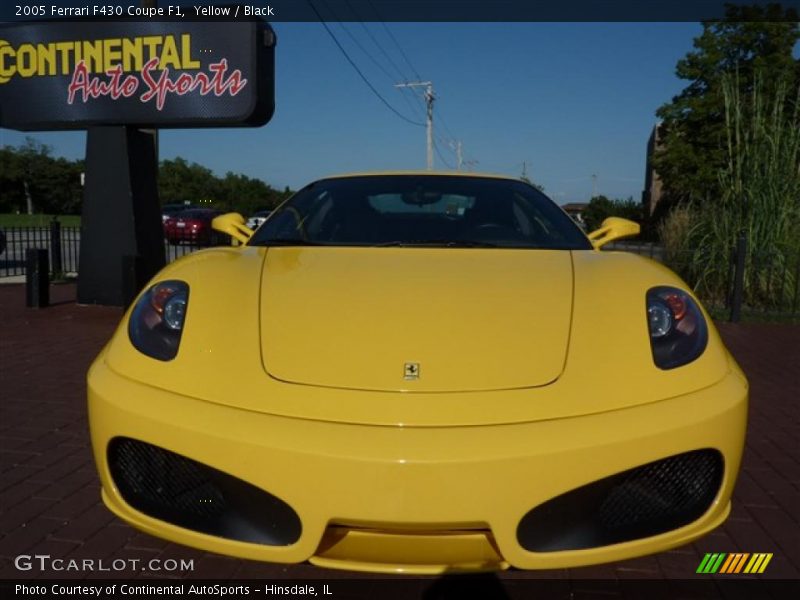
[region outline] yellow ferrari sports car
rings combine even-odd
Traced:
[[[154,536],[213,552],[258,560],[390,573],[433,573],[505,569],[549,569],[620,560],[683,545],[719,526],[727,518],[745,437],[748,385],[705,311],[684,282],[664,266],[631,253],[599,251],[603,243],[639,232],[636,223],[612,218],[588,236],[552,201],[522,180],[492,176],[424,173],[356,174],[313,182],[285,202],[253,233],[235,213],[216,218],[214,226],[239,240],[240,245],[203,250],[170,264],[146,286],[90,369],[88,381],[91,434],[105,505],[121,519]]]

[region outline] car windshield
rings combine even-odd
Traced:
[[[524,181],[486,177],[433,175],[376,175],[326,179],[309,185],[282,204],[250,240],[250,245],[288,245],[470,247],[566,249],[590,249],[591,245],[575,223],[546,196]]]

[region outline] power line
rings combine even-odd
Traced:
[[[342,19],[336,13],[328,2],[327,0],[321,0],[324,5],[333,16],[333,20],[337,22],[339,26],[347,35],[350,39],[372,62],[394,84],[395,79],[393,75],[374,57],[370,51],[366,49],[351,31],[345,25]],[[358,14],[348,1],[347,5],[356,17],[356,20],[361,20]],[[359,23],[363,28],[364,24]]]
[[[448,126],[443,116],[442,111],[440,106],[438,116],[439,114],[439,120],[445,132],[450,138],[451,140],[455,140],[457,136],[454,135]]]
[[[419,103],[413,102],[408,98],[408,93],[412,94],[415,99],[420,99],[416,93],[412,91],[407,91],[407,88],[396,88],[400,90],[400,94],[406,104],[416,116],[424,119],[425,115],[424,100],[422,107]]]
[[[437,144],[435,140],[433,143],[433,147],[437,155],[442,162],[451,170],[455,170],[455,167],[447,161],[444,157],[441,152],[438,144]]]
[[[462,142],[452,132],[446,123],[440,106],[438,113],[438,120],[447,135],[446,137],[440,134],[436,134],[440,142],[451,148],[457,154],[455,147],[460,147]],[[463,164],[463,161],[459,160],[459,164]],[[459,166],[459,170],[461,170]]]
[[[385,67],[376,60],[360,43],[349,29],[345,27],[344,23],[338,22],[339,27],[348,35],[353,42],[386,76],[388,78],[394,83],[394,78]]]
[[[422,78],[410,60],[395,36],[384,21],[380,20],[381,25],[401,55],[415,77],[419,82]],[[425,99],[415,92],[413,88],[410,90],[414,98],[421,104],[417,104],[414,106],[424,107],[426,103]],[[380,19],[380,15],[371,0],[367,0],[376,15]],[[443,124],[451,137],[454,138],[453,134],[449,130],[443,120],[442,123]],[[405,82],[409,82],[409,78],[402,75]],[[441,108],[438,113],[441,118]]]
[[[349,0],[345,1],[350,10],[369,37],[394,70],[398,73],[405,84],[394,86],[401,89],[401,96],[412,111],[419,114],[421,107],[416,103],[412,103],[404,92],[407,88],[416,100],[422,102],[427,108],[427,124],[412,120],[401,113],[382,96],[350,56],[320,14],[317,8],[311,0],[306,1],[336,45],[349,63],[369,88],[385,106],[403,120],[416,126],[426,126],[428,130],[429,147],[428,154],[428,169],[432,168],[432,147],[443,162],[452,170],[453,166],[444,158],[440,149],[432,139],[432,105],[433,97],[432,90],[427,90],[422,99],[415,89],[416,85],[409,85],[409,80],[376,37],[365,24]],[[373,63],[386,77],[393,78],[386,68],[362,45],[351,31],[341,21],[326,0],[322,1],[351,40]],[[384,22],[379,21],[413,73],[421,80],[418,73],[395,36]],[[458,142],[459,150],[459,161],[461,165],[460,142],[455,141],[455,136],[439,111],[439,115],[443,128],[451,139],[447,140],[437,136],[448,147]],[[380,16],[374,4],[367,0],[376,16]],[[464,161],[464,164],[476,164],[478,161]]]
[[[321,0],[332,14],[340,26],[352,41],[373,63],[376,66],[394,83],[396,77],[390,73],[359,41],[356,37],[346,26],[326,0]],[[394,63],[391,59],[380,46],[363,23],[360,16],[348,0],[345,0],[348,6],[355,17],[357,22],[361,25],[386,57],[394,68],[399,71]]]
[[[404,79],[408,79],[403,75],[402,71],[392,59],[388,53],[378,41],[372,33],[366,26],[363,22],[360,22],[361,26],[367,33],[372,40],[381,52],[387,59],[394,68]]]
[[[458,158],[461,142],[456,140],[449,139],[441,134],[434,132],[434,136],[436,140],[445,147],[445,149],[452,151]]]
[[[372,41],[375,46],[385,58],[397,74],[402,81],[407,83],[409,79],[406,75],[400,68],[376,37],[363,21],[362,17],[349,0],[344,1],[361,27]],[[401,89],[401,96],[408,107],[419,117],[425,118],[424,101],[422,107],[417,103],[411,102],[405,92],[409,91],[415,100],[419,100],[419,96],[414,93],[413,88],[409,90],[405,89]],[[364,52],[368,54],[375,64],[379,62],[370,54],[357,41],[356,43]],[[395,78],[380,64],[379,68],[395,82]],[[355,41],[352,34],[350,34],[351,38]],[[373,12],[375,10],[373,5]]]
[[[327,24],[322,18],[316,7],[311,0],[306,0],[309,5],[325,29],[348,62],[358,74],[367,86],[380,101],[396,115],[403,120],[416,126],[425,127],[425,124],[411,120],[405,116],[396,109],[381,95],[355,63],[346,51]]]
[[[437,114],[439,122],[447,135],[448,135],[450,139],[449,141],[456,142],[457,136],[453,133],[446,120],[440,104]],[[385,23],[381,22],[389,35],[413,72],[417,75],[417,80],[421,79],[417,73],[416,69],[413,66],[397,40],[388,28]],[[424,100],[416,93],[415,97],[424,103]]]
[[[395,79],[393,75],[360,43],[352,32],[339,19],[338,24],[347,34],[359,49],[394,83]],[[359,20],[359,23],[394,68],[400,75],[401,79],[408,81],[408,80],[374,37],[364,23]],[[424,110],[421,109],[419,104],[410,102],[406,93],[400,93],[403,100],[412,112],[418,116],[424,118]],[[357,19],[361,18],[350,3],[346,0],[347,4]],[[328,8],[336,18],[336,14],[327,2],[323,0]]]
[[[378,19],[387,34],[403,58],[405,62],[414,74],[418,82],[422,79],[418,72],[414,66],[398,41],[387,25],[382,19],[377,9],[371,0],[367,0],[373,12]],[[363,22],[359,21],[361,25],[381,52],[398,73],[405,83],[409,83],[409,80],[402,71],[391,58],[384,48]],[[420,96],[416,91],[414,87],[405,87],[400,89],[409,89],[415,99],[419,101],[422,106],[418,103],[413,104],[409,102],[405,95],[403,96],[409,106],[413,106],[412,110],[418,114],[427,104],[427,99]],[[450,138],[446,144],[448,147],[451,143],[456,143],[456,138],[444,117],[440,107],[438,113],[439,120],[445,132]],[[350,2],[350,0],[344,0],[355,16],[360,19],[360,16]]]
[[[420,94],[416,92],[414,87],[397,88],[404,92],[408,92],[403,94],[403,96],[409,105],[413,107],[414,112],[424,118],[426,110],[426,101],[424,97],[424,93]],[[414,98],[416,102],[412,102],[407,98],[407,94]],[[408,84],[411,80],[407,78],[403,77],[403,82]]]
[[[373,11],[386,32],[399,50],[405,61],[418,80],[421,80],[422,78],[411,63],[407,56],[398,42],[385,23],[381,18],[381,16],[372,1],[373,0],[367,0]]]
[[[349,0],[345,0],[345,2],[361,26],[376,46],[385,57],[389,63],[395,70],[399,74],[401,78],[407,80],[402,72],[372,33],[366,26],[361,17]]]
[[[411,62],[396,38],[383,20],[374,4],[368,0],[370,7],[385,31],[396,47],[418,81],[422,78]],[[397,72],[403,82],[408,83],[411,78],[407,77],[382,45],[362,21],[361,25],[378,48]],[[413,88],[409,90],[412,95],[419,103],[413,104],[415,113],[424,115],[424,110],[426,101],[414,92]],[[345,0],[355,15],[360,18],[360,17],[348,0]],[[407,99],[406,103],[411,104]]]

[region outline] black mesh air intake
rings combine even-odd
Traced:
[[[288,545],[298,541],[301,531],[301,523],[295,511],[284,502],[268,493],[248,483],[188,458],[156,446],[126,438],[115,438],[108,446],[109,466],[113,480],[124,500],[134,508],[150,516],[183,527],[205,533],[237,540],[272,545]]]
[[[705,449],[680,454],[644,465],[589,484],[561,495],[533,509],[525,515],[518,526],[517,535],[519,543],[527,550],[541,552],[590,548],[652,536],[689,524],[707,511],[717,494],[722,481],[723,463],[721,454],[717,450]]]

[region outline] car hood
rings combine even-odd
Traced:
[[[272,378],[298,384],[363,390],[419,392],[476,391],[546,386],[558,379],[563,371],[569,339],[573,292],[573,269],[570,251],[508,249],[290,247],[269,249],[264,260],[260,296],[260,333],[263,367]]]
[[[103,354],[111,373],[186,397],[240,409],[244,420],[250,411],[288,418],[380,426],[437,427],[493,425],[552,420],[625,409],[683,395],[715,384],[736,368],[708,316],[709,342],[704,354],[691,364],[665,371],[654,366],[649,340],[645,299],[648,288],[669,284],[689,291],[689,287],[661,264],[626,252],[575,251],[560,253],[512,251],[494,259],[488,250],[438,251],[427,249],[376,248],[365,253],[360,249],[283,249],[245,246],[216,248],[195,252],[169,264],[151,283],[178,278],[190,284],[190,300],[179,352],[173,361],[160,361],[145,355],[131,344],[128,329],[129,310]],[[564,339],[548,342],[541,331],[534,337],[518,335],[523,326],[531,331],[545,298],[552,298],[557,309],[542,324],[548,329],[570,311],[571,326],[565,367],[554,384],[526,388],[448,393],[417,393],[411,385],[431,385],[431,359],[417,354],[422,374],[417,382],[402,380],[404,355],[385,377],[387,392],[286,383],[266,374],[265,367],[274,356],[269,339],[302,355],[293,373],[307,381],[322,379],[314,363],[320,354],[347,364],[352,381],[377,368],[391,347],[382,343],[367,349],[349,341],[337,345],[339,357],[330,348],[331,341],[312,327],[328,328],[336,316],[333,309],[345,293],[390,321],[401,318],[388,312],[394,306],[406,317],[406,328],[439,327],[432,310],[454,320],[457,311],[465,320],[458,329],[462,340],[472,341],[484,328],[489,306],[511,306],[520,323],[505,338],[518,340],[519,348],[509,349],[503,341],[488,342],[480,358],[495,362],[499,355],[525,367],[528,381],[535,381],[540,358],[563,357]],[[137,405],[137,394],[120,385],[117,401],[121,407]],[[413,286],[445,291],[442,298],[412,294]],[[445,339],[456,354],[449,364],[475,350],[472,346],[459,347]],[[368,276],[384,288],[368,287],[354,279]],[[456,381],[476,380],[465,366]],[[377,331],[361,332],[358,341],[377,337]],[[459,286],[460,293],[449,295],[446,281]],[[620,415],[632,427],[638,413]],[[325,263],[339,275],[323,276]],[[292,283],[281,293],[278,283]],[[387,304],[368,304],[368,297]],[[543,435],[558,435],[545,427]],[[361,373],[352,365],[361,360]],[[490,372],[480,363],[483,376]],[[297,302],[288,303],[290,292]],[[468,315],[464,302],[473,307]]]

